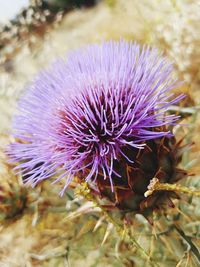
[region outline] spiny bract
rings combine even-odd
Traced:
[[[19,113],[14,120],[15,137],[16,141],[10,146],[9,153],[13,161],[21,163],[16,167],[23,173],[26,181],[34,185],[43,180],[54,176],[56,182],[64,178],[66,182],[62,194],[75,176],[84,179],[98,188],[101,180],[109,183],[111,191],[115,191],[115,184],[127,183],[127,178],[125,174],[125,165],[138,164],[138,153],[147,150],[157,154],[158,144],[150,140],[166,140],[172,138],[169,126],[174,124],[177,119],[176,115],[166,115],[167,108],[181,99],[182,95],[175,97],[171,90],[178,85],[172,74],[173,65],[155,49],[122,40],[118,42],[111,41],[96,45],[92,45],[73,52],[65,59],[57,61],[48,69],[38,75],[19,103]],[[159,170],[158,165],[153,171],[152,176]],[[150,165],[155,162],[151,158]]]

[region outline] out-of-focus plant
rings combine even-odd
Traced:
[[[43,2],[48,4],[49,6],[50,7],[56,10],[67,9],[76,8],[74,7],[88,6],[92,6],[98,1],[96,0],[43,0]]]

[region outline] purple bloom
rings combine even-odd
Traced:
[[[66,183],[63,192],[75,176],[83,177],[87,181],[94,182],[100,172],[109,181],[113,190],[112,175],[118,176],[122,179],[115,169],[115,164],[123,157],[127,162],[131,160],[126,152],[126,147],[133,150],[143,149],[147,140],[158,138],[172,135],[164,125],[173,125],[178,116],[165,114],[168,107],[181,99],[182,95],[175,97],[171,90],[178,85],[172,76],[173,65],[155,49],[123,41],[117,42],[111,41],[98,45],[91,45],[79,51],[72,52],[66,60],[60,60],[55,63],[47,70],[39,74],[19,104],[20,113],[15,117],[14,124],[16,142],[11,145],[9,152],[13,161],[21,163],[17,166],[22,172],[28,181],[34,186],[40,181],[55,176],[55,182],[65,178]]]

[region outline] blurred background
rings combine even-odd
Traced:
[[[200,189],[200,141],[199,137],[200,119],[200,0],[41,0],[0,0],[0,177],[0,267],[65,266],[79,267],[128,266],[150,266],[145,264],[128,242],[121,239],[111,225],[107,223],[98,208],[92,209],[91,203],[77,197],[69,190],[62,199],[58,195],[62,185],[49,186],[49,181],[44,182],[34,189],[23,187],[21,177],[13,174],[12,167],[8,163],[4,152],[7,146],[12,140],[11,130],[12,126],[12,118],[16,111],[17,101],[37,73],[59,57],[66,56],[69,51],[87,44],[96,43],[109,39],[118,40],[122,38],[152,45],[165,53],[175,63],[175,74],[180,80],[184,80],[184,85],[177,89],[177,93],[184,92],[187,97],[175,111],[181,116],[182,120],[189,127],[177,127],[176,134],[184,139],[185,143],[194,144],[184,155],[181,167],[196,175],[181,182],[185,185]],[[155,224],[153,228],[142,216],[136,216],[133,225],[133,234],[146,250],[155,257],[160,266],[199,266],[192,252],[192,248],[199,247],[200,229],[200,204],[198,198],[184,196],[175,202],[175,209],[170,209],[166,218],[155,218]],[[176,223],[181,225],[188,239],[177,235],[170,227],[171,218],[176,219]]]

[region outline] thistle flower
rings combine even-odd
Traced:
[[[184,96],[173,97],[172,89],[178,85],[172,75],[173,65],[155,49],[149,47],[131,43],[122,40],[118,42],[111,41],[98,45],[92,45],[70,54],[67,59],[57,61],[47,70],[40,73],[20,101],[19,108],[20,112],[14,120],[14,125],[16,142],[11,145],[9,153],[13,161],[20,163],[16,168],[23,173],[26,181],[34,186],[39,182],[50,177],[55,177],[55,182],[65,179],[65,185],[61,193],[62,194],[75,176],[82,181],[86,181],[100,193],[111,200],[114,194],[119,204],[119,195],[123,198],[127,195],[143,194],[152,178],[158,173],[164,172],[165,180],[173,179],[175,172],[175,155],[170,152],[176,150],[174,138],[169,128],[174,125],[178,117],[174,115],[167,115],[166,111],[169,106],[179,101]]]

